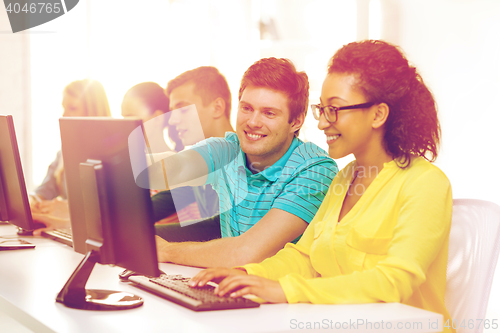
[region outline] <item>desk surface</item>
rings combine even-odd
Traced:
[[[118,280],[118,275],[123,269],[119,267],[96,265],[87,284],[88,289],[106,289],[128,291],[144,298],[144,305],[136,309],[117,311],[89,311],[72,309],[55,302],[55,297],[83,257],[67,246],[45,238],[22,237],[38,246],[34,249],[0,251],[0,309],[35,332],[229,332],[281,332],[305,330],[309,332],[319,331],[370,332],[437,332],[442,325],[442,315],[398,303],[384,303],[353,305],[272,304],[263,304],[260,308],[231,310],[197,313]],[[181,274],[192,277],[200,269],[170,264],[160,264],[160,268],[168,274]],[[0,225],[0,236],[15,235],[15,227],[8,225]],[[398,330],[399,327],[414,328]]]

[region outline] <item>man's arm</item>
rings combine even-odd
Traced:
[[[155,222],[159,221],[176,213],[176,209],[181,210],[186,207],[190,204],[196,202],[192,187],[180,187],[170,191],[162,191],[158,193],[151,197],[152,204],[153,208],[153,221]]]
[[[208,174],[208,167],[202,155],[194,150],[186,150],[179,153],[169,152],[149,155],[150,163],[153,163],[148,166],[150,182],[152,188],[165,190],[171,190],[183,186],[198,186],[205,185]]]
[[[157,237],[158,258],[160,262],[172,262],[178,264],[201,267],[230,267],[244,265],[250,263],[257,263],[277,253],[286,243],[290,242],[302,234],[307,226],[306,222],[297,216],[282,210],[273,208],[258,222],[242,235],[235,237],[230,237],[213,240],[206,242],[191,242],[171,243]]]

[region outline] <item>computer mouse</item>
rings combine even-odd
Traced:
[[[122,281],[129,280],[127,279],[131,276],[137,275],[141,275],[139,273],[129,270],[126,269],[120,273],[119,276],[120,280],[124,280]]]
[[[125,269],[125,270],[120,273],[119,276],[120,280],[125,281],[127,281],[128,280],[130,276],[139,275],[144,275],[130,270]],[[161,272],[160,270],[161,274],[165,274],[162,270]]]

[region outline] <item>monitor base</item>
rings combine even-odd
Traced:
[[[85,291],[85,296],[83,299],[78,297],[75,299],[71,299],[71,297],[66,296],[65,300],[61,302],[66,306],[72,308],[88,310],[122,310],[135,308],[143,305],[144,300],[140,297],[131,293],[118,291],[90,289]]]
[[[99,256],[97,252],[92,250],[88,252],[80,264],[73,273],[57,296],[56,301],[63,304],[68,307],[77,309],[90,310],[122,310],[135,308],[140,306],[144,303],[142,298],[133,294],[126,292],[105,290],[85,289],[85,286],[95,264],[98,260]]]

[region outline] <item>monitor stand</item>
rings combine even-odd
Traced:
[[[57,296],[56,301],[72,308],[90,310],[121,310],[139,307],[143,304],[143,298],[127,292],[103,290],[86,290],[85,286],[96,263],[107,264],[114,264],[114,249],[112,245],[112,239],[109,235],[111,231],[108,203],[102,162],[97,160],[88,160],[80,164],[80,173],[85,210],[85,217],[87,232],[87,253]]]
[[[87,253],[85,257],[73,273],[57,296],[56,301],[62,303],[68,307],[87,310],[119,310],[135,308],[140,306],[144,303],[142,298],[131,293],[119,291],[101,290],[92,289],[86,290],[85,286],[96,262],[98,262],[99,254],[93,250]]]

